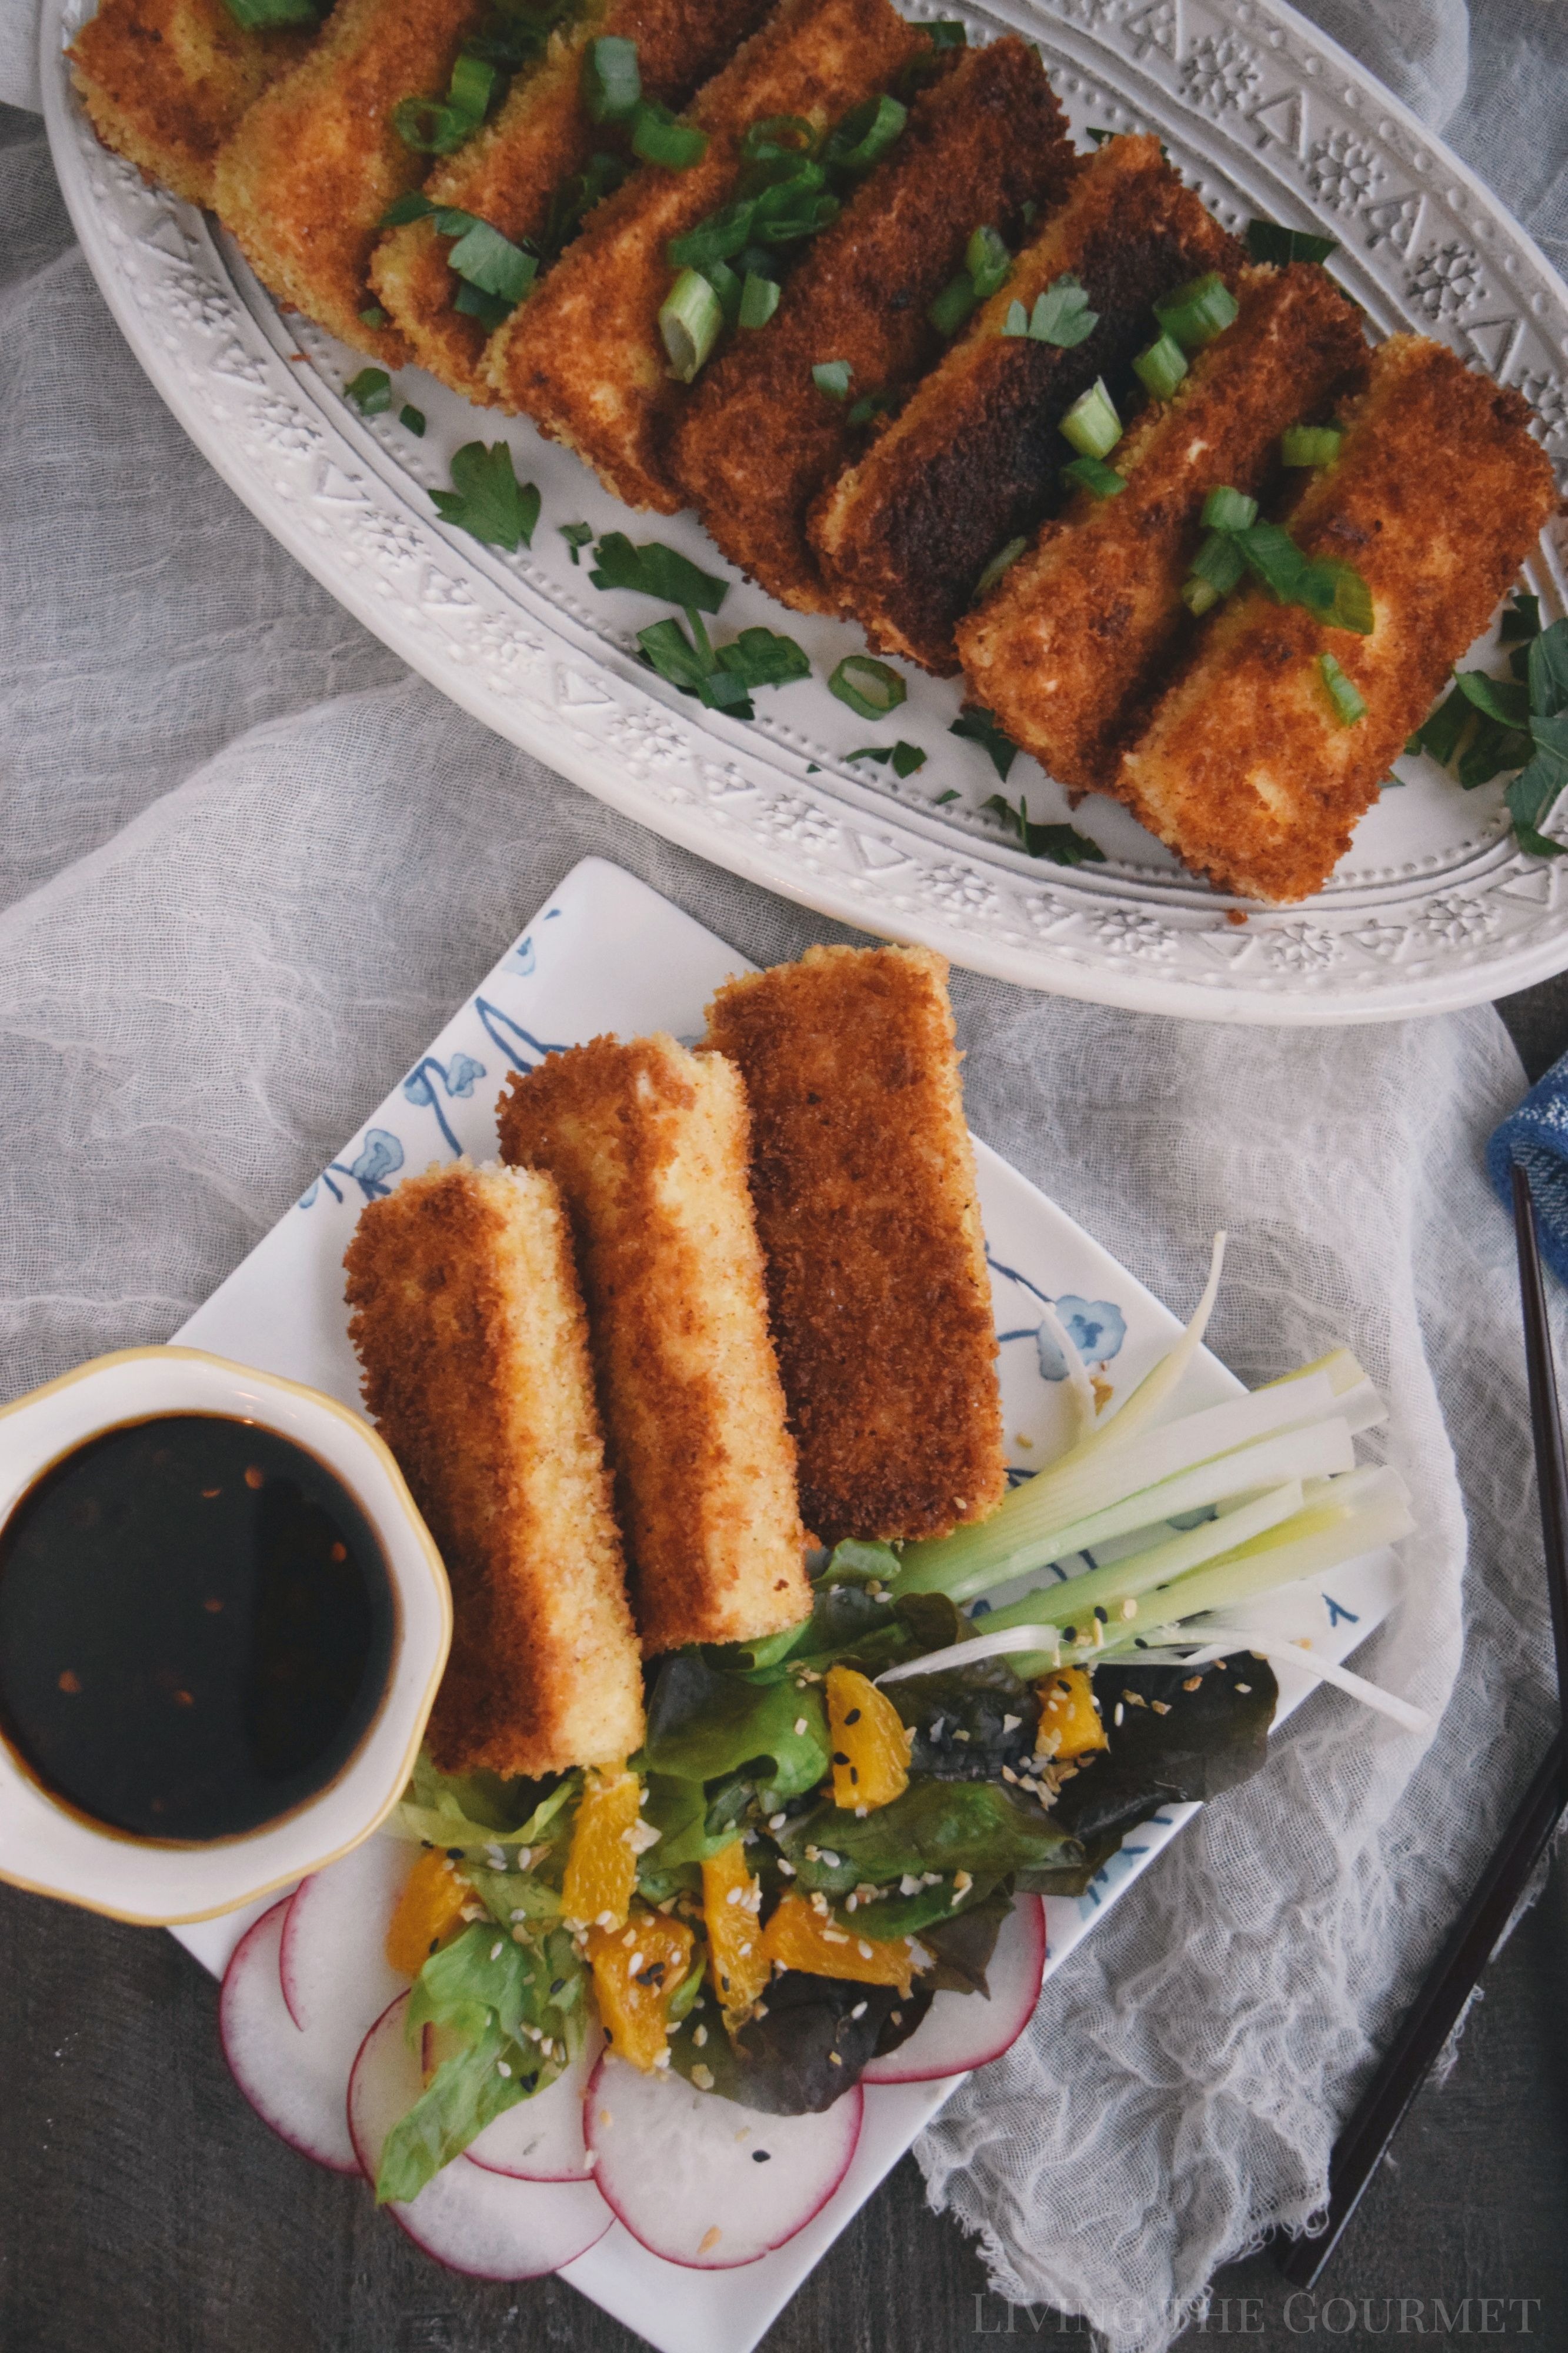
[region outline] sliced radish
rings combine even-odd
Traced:
[[[586,2136],[599,2188],[622,2223],[649,2252],[683,2267],[719,2270],[750,2263],[795,2236],[829,2200],[849,2166],[859,2135],[864,2103],[858,2084],[821,2114],[785,2116],[765,2114],[700,2090],[672,2072],[644,2073],[606,2053],[589,2083],[585,2104]]]
[[[515,2281],[552,2273],[586,2251],[610,2228],[611,2213],[591,2181],[539,2183],[508,2177],[459,2156],[435,2176],[412,2201],[391,2203],[387,2210],[416,2244],[451,2269],[477,2277]],[[425,2085],[418,2060],[407,2045],[403,2026],[408,1996],[402,1994],[368,2031],[353,2068],[348,2094],[348,2120],[360,2168],[374,2184],[386,2136],[419,2096]]]
[[[584,2103],[588,2081],[597,2062],[602,2038],[595,2030],[583,2055],[567,2066],[554,2082],[488,2124],[468,2147],[466,2154],[477,2166],[516,2179],[545,2182],[581,2180],[589,2168],[584,2125]]]
[[[279,1952],[283,1996],[295,2024],[302,2031],[337,2029],[348,2042],[344,2079],[365,2033],[397,1993],[406,1989],[406,1979],[389,1967],[384,1955],[385,1936],[394,1910],[420,1850],[408,1841],[376,1834],[300,1883],[289,1906]]]
[[[1033,2013],[1039,1995],[1046,1956],[1045,1910],[1039,1895],[1020,1896],[1000,1930],[987,1971],[988,1998],[976,1992],[938,1991],[924,2020],[909,2040],[882,2058],[871,2060],[861,2079],[867,2084],[913,2084],[970,2071],[1001,2056],[1020,2036]]]
[[[291,2019],[280,1991],[279,1952],[288,1900],[272,1907],[248,1930],[232,1955],[221,1986],[219,2021],[224,2052],[239,2088],[266,2123],[294,2148],[331,2169],[351,2173],[359,2169],[345,2116],[345,2096],[353,2058],[331,2034],[303,2034]]]

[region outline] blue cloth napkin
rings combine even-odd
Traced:
[[[1533,1193],[1541,1253],[1560,1281],[1568,1285],[1568,1057],[1567,1053],[1531,1088],[1517,1109],[1494,1130],[1487,1149],[1488,1174],[1504,1208],[1512,1216],[1511,1166],[1517,1160],[1525,1169]]]

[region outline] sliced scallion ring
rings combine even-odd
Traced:
[[[997,550],[978,578],[973,594],[973,601],[977,603],[984,597],[1016,560],[1024,554],[1028,543],[1025,536],[1017,536],[1008,541]]]
[[[1183,585],[1180,592],[1183,603],[1194,617],[1201,617],[1220,601],[1220,592],[1207,580],[1194,574]]]
[[[826,143],[823,158],[831,169],[858,174],[869,171],[900,136],[908,120],[908,109],[889,93],[882,92],[856,108],[838,123]]]
[[[1281,462],[1288,469],[1321,468],[1331,464],[1338,456],[1343,438],[1342,429],[1332,426],[1311,427],[1298,425],[1288,428],[1281,438]]]
[[[869,656],[851,654],[843,659],[826,681],[830,691],[863,718],[874,720],[888,715],[906,700],[908,689],[905,680],[890,666]]]
[[[1099,379],[1075,401],[1059,421],[1059,430],[1078,453],[1088,458],[1104,459],[1121,439],[1123,427],[1103,379]]]
[[[583,55],[581,87],[584,106],[590,119],[595,124],[629,121],[642,98],[642,88],[637,41],[623,37],[603,36],[589,42]]]
[[[1225,531],[1210,530],[1200,547],[1192,565],[1192,576],[1206,583],[1220,596],[1227,595],[1237,586],[1246,568],[1246,559],[1233,536]]]
[[[1333,655],[1326,652],[1318,656],[1318,666],[1329,696],[1341,721],[1347,725],[1354,724],[1365,716],[1368,707],[1366,701]]]
[[[1186,352],[1199,350],[1213,341],[1233,322],[1238,312],[1238,303],[1217,272],[1209,272],[1175,289],[1164,301],[1152,306],[1161,327]]]
[[[485,59],[461,52],[453,65],[447,101],[453,110],[468,116],[476,126],[482,121],[493,96],[498,77],[495,66]]]
[[[976,308],[978,298],[969,272],[965,269],[959,272],[928,306],[927,317],[931,323],[943,337],[952,338]]]
[[[1256,500],[1227,486],[1219,486],[1211,490],[1205,499],[1201,516],[1201,522],[1207,531],[1232,532],[1247,529],[1257,521],[1258,504]]]
[[[1061,469],[1064,480],[1087,491],[1098,500],[1105,500],[1121,494],[1127,487],[1126,477],[1099,459],[1081,455]]]
[[[646,100],[639,103],[635,113],[631,142],[634,151],[642,161],[675,171],[686,171],[700,162],[708,150],[708,136],[704,132],[677,121],[666,107]]]
[[[658,313],[658,325],[675,379],[687,383],[692,382],[714,346],[723,323],[721,301],[708,280],[693,269],[681,271]]]
[[[782,290],[776,280],[750,271],[743,281],[737,322],[742,329],[756,330],[765,325],[776,311]]]
[[[811,371],[814,383],[821,393],[836,402],[841,403],[847,397],[852,374],[851,363],[840,359],[815,364]]]
[[[997,231],[988,225],[980,225],[972,234],[965,249],[964,263],[977,301],[984,301],[998,290],[1008,276],[1012,260],[1007,246]]]
[[[1132,369],[1152,398],[1169,401],[1188,371],[1188,364],[1179,343],[1168,332],[1163,333],[1133,359]]]

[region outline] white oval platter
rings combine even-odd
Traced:
[[[298,317],[282,318],[215,225],[99,146],[73,94],[61,50],[94,0],[46,0],[43,88],[52,153],[90,269],[144,369],[198,447],[273,534],[387,645],[474,716],[630,818],[744,877],[869,932],[931,945],[967,967],[1083,999],[1209,1019],[1296,1024],[1398,1018],[1493,998],[1568,965],[1568,873],[1515,848],[1498,784],[1467,795],[1424,757],[1404,760],[1323,894],[1290,910],[1243,909],[1193,880],[1117,806],[1091,799],[1074,820],[1105,850],[1105,865],[1068,870],[1026,858],[983,806],[998,784],[984,751],[950,734],[960,688],[914,672],[895,725],[867,726],[826,692],[826,673],[863,639],[848,624],[786,614],[719,557],[693,518],[630,517],[578,463],[521,420],[474,409],[413,368],[399,375],[391,413],[363,420],[342,395],[362,361]],[[1012,26],[1038,42],[1073,126],[1157,131],[1184,175],[1229,227],[1255,214],[1328,228],[1342,241],[1331,264],[1379,335],[1409,326],[1433,334],[1533,401],[1547,448],[1568,482],[1568,290],[1485,187],[1356,63],[1279,0],[940,0],[980,40]],[[594,590],[559,527],[583,522],[667,541],[733,582],[724,623],[786,628],[814,658],[813,680],[762,694],[752,725],[701,712],[637,663],[635,635],[656,613],[644,597]],[[439,522],[428,499],[462,442],[503,435],[544,501],[532,549],[510,558]],[[1568,602],[1568,533],[1560,519],[1526,569],[1549,620]],[[1061,789],[1020,755],[1005,786],[1037,820],[1067,816]],[[846,755],[900,735],[927,750],[926,765],[904,784]],[[396,421],[405,399],[428,417],[419,441]]]

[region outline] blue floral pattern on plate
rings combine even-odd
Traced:
[[[987,1252],[987,1261],[992,1270],[1043,1305],[1051,1308],[1086,1364],[1104,1364],[1118,1354],[1128,1333],[1125,1314],[1115,1303],[1104,1300],[1089,1301],[1070,1293],[1054,1298],[1020,1271],[1002,1262]],[[1044,1318],[1026,1326],[1000,1331],[999,1345],[1027,1339],[1035,1343],[1041,1378],[1055,1384],[1067,1378],[1068,1369],[1065,1355]]]

